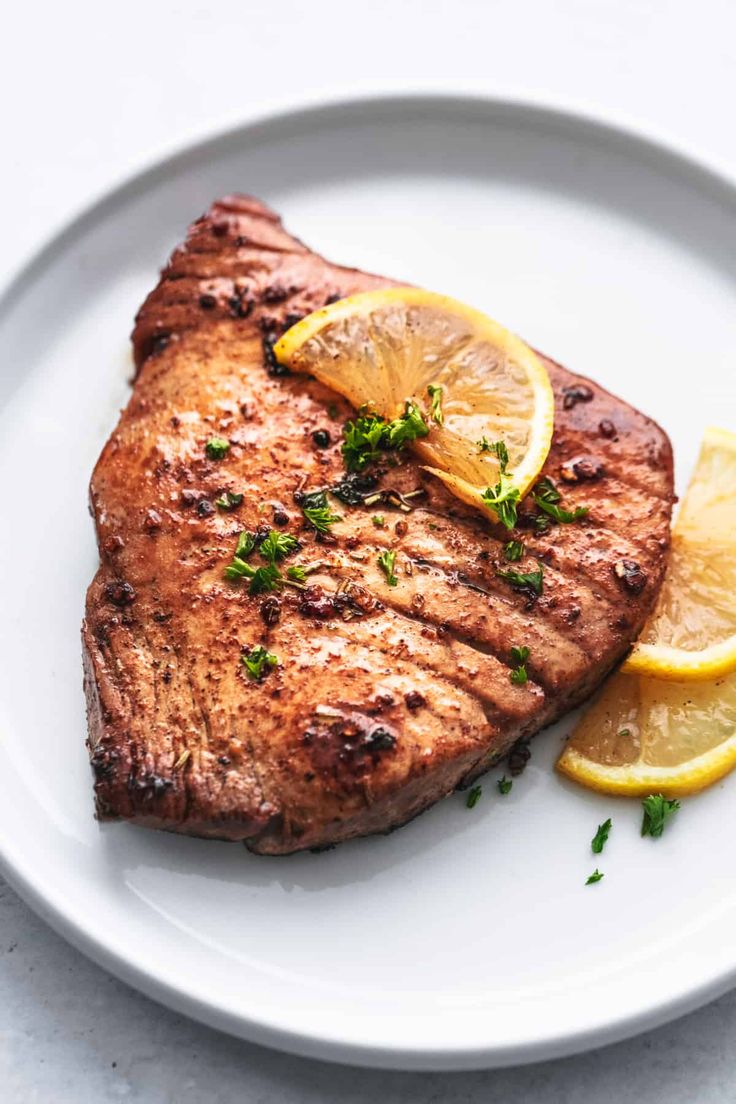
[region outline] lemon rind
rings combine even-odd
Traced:
[[[619,669],[626,674],[643,675],[665,681],[686,681],[703,682],[712,681],[736,671],[736,635],[699,651],[690,652],[668,645],[638,643]]]
[[[670,767],[648,765],[640,762],[623,766],[613,766],[597,763],[570,747],[565,749],[556,764],[556,769],[567,778],[588,788],[605,794],[634,797],[647,795],[656,792],[668,797],[685,796],[699,792],[724,778],[736,765],[736,731],[716,747],[693,758],[680,766]]]

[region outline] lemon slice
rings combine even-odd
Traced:
[[[654,612],[621,670],[669,680],[708,680],[736,671],[736,435],[720,429],[706,429],[695,472],[681,507],[674,530],[670,565]]]
[[[611,794],[643,796],[654,792],[673,797],[695,793],[720,779],[736,766],[736,673],[711,682],[670,682],[619,673],[608,681],[601,696],[586,712],[576,727],[557,763],[557,770],[588,788]]]
[[[409,400],[423,410],[431,432],[411,443],[429,471],[441,479],[456,496],[472,505],[487,509],[481,494],[500,479],[499,457],[487,446],[503,440],[508,454],[507,481],[522,496],[538,475],[550,450],[555,402],[546,370],[534,352],[518,338],[482,313],[452,299],[417,288],[391,288],[355,295],[316,311],[289,329],[273,348],[277,359],[293,371],[310,374],[349,399],[356,408],[365,406],[389,420],[402,415]]]

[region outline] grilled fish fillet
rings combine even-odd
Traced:
[[[138,374],[130,401],[94,469],[90,494],[102,563],[88,591],[83,636],[90,749],[98,817],[213,838],[243,840],[256,853],[284,854],[396,828],[491,765],[586,698],[624,656],[655,600],[666,566],[673,495],[672,453],[667,437],[653,421],[594,384],[545,359],[556,397],[556,429],[545,471],[563,490],[566,507],[589,506],[585,521],[517,533],[528,549],[519,571],[544,564],[544,592],[538,597],[499,578],[507,533],[456,500],[407,453],[381,476],[374,491],[413,494],[410,513],[387,506],[341,505],[343,520],[321,544],[298,505],[299,493],[342,483],[341,424],[354,413],[346,402],[313,380],[281,373],[272,356],[272,341],[304,314],[342,296],[389,284],[386,279],[331,265],[288,234],[275,214],[255,199],[234,195],[214,204],[192,227],[137,316],[133,342]],[[327,564],[310,577],[308,588],[255,597],[223,578],[240,530],[266,527],[292,532],[303,544],[299,559]],[[248,678],[240,652],[261,643],[281,661],[260,682]],[[528,684],[512,685],[510,648],[529,646]],[[397,549],[400,583],[389,589],[376,561],[384,548]],[[208,459],[204,444],[215,434],[231,442],[225,460]],[[227,513],[214,502],[225,491],[244,492],[243,504]],[[370,519],[379,510],[387,526],[378,530]]]

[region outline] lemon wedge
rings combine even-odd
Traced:
[[[422,412],[430,432],[410,443],[429,471],[443,481],[454,495],[503,519],[503,512],[493,507],[494,490],[503,485],[503,498],[520,499],[537,477],[549,452],[553,428],[554,400],[547,372],[537,355],[517,337],[482,313],[450,298],[421,289],[400,287],[357,294],[314,312],[289,329],[273,348],[278,361],[295,372],[308,373],[349,399],[356,408],[366,407],[388,420],[402,416],[408,403]],[[506,446],[499,456],[498,441]]]
[[[674,527],[670,565],[654,611],[622,668],[623,672],[670,680],[710,680],[736,671],[736,434],[710,427],[705,433],[697,465]]]
[[[669,798],[693,794],[721,779],[736,766],[736,673],[711,682],[672,682],[618,673],[608,681],[601,696],[588,709],[576,727],[557,763],[560,772],[586,787],[609,794],[636,796],[659,793]]]

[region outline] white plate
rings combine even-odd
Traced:
[[[134,313],[188,222],[222,192],[251,190],[283,212],[288,228],[330,257],[447,292],[486,310],[573,369],[590,375],[658,418],[673,436],[680,487],[684,486],[705,424],[736,425],[733,322],[736,315],[736,195],[729,184],[655,144],[569,115],[484,100],[407,98],[335,105],[270,118],[186,151],[122,186],[70,226],[16,279],[1,307],[0,453],[4,522],[0,553],[2,644],[0,651],[0,830],[4,873],[33,906],[86,953],[148,994],[209,1023],[259,1042],[326,1058],[406,1068],[464,1068],[525,1062],[608,1042],[661,1022],[725,990],[736,978],[736,807],[733,780],[688,803],[661,841],[640,840],[638,805],[589,795],[552,774],[564,725],[536,739],[531,767],[502,799],[490,776],[472,813],[456,795],[392,836],[356,842],[325,854],[270,859],[250,856],[241,846],[191,840],[93,821],[78,638],[84,592],[98,559],[85,501],[88,473],[128,393],[128,335]],[[598,823],[610,815],[615,825],[604,855],[594,858],[588,845]],[[598,886],[583,885],[597,863],[607,876]]]

